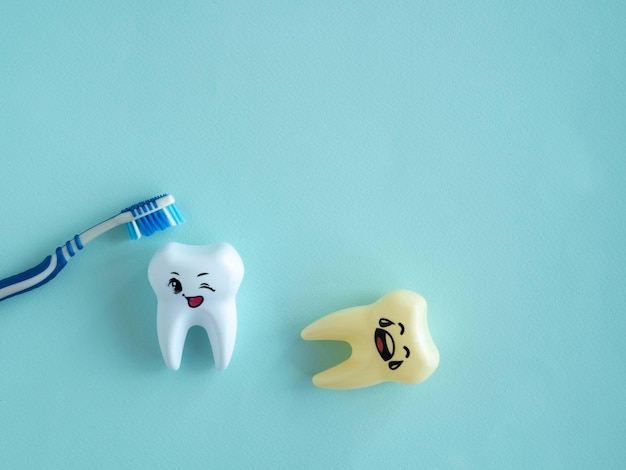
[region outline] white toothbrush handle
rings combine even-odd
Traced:
[[[69,241],[63,246],[57,248],[53,254],[48,256],[38,265],[21,273],[11,276],[0,281],[0,301],[8,298],[36,288],[46,283],[54,278],[67,264],[67,260],[73,256],[78,251],[82,250],[83,245],[80,238],[77,234],[73,239]]]
[[[166,194],[129,207],[118,214],[92,227],[56,249],[54,254],[47,257],[38,265],[28,270],[4,279],[0,280],[0,301],[5,299],[36,288],[46,283],[55,277],[65,266],[70,258],[74,256],[76,252],[82,250],[84,246],[95,238],[112,229],[123,224],[129,224],[129,234],[132,239],[136,239],[144,235],[148,236],[157,231],[184,222],[174,205],[175,200],[173,196]]]

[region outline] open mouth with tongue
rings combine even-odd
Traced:
[[[188,297],[184,296],[187,301],[189,307],[192,308],[196,308],[200,306],[203,302],[204,301],[204,297],[200,296]]]
[[[374,335],[375,343],[378,352],[383,360],[386,361],[390,360],[393,357],[395,349],[395,344],[392,336],[385,330],[381,328],[377,328]]]

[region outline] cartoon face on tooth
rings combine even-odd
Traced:
[[[390,370],[397,370],[402,364],[404,360],[409,358],[410,352],[408,346],[404,345],[400,347],[400,343],[396,344],[396,340],[398,340],[404,335],[405,327],[402,322],[395,323],[387,318],[380,318],[378,322],[380,328],[376,328],[374,334],[374,342],[377,350],[380,356],[387,364]],[[397,353],[404,355],[402,359],[390,361]],[[395,326],[395,338],[391,331]]]
[[[224,369],[228,366],[234,347],[237,325],[236,296],[244,274],[243,263],[238,253],[230,244],[222,243],[207,245],[186,245],[178,243],[167,243],[153,256],[148,269],[149,280],[157,298],[157,329],[162,355],[168,367],[176,371],[180,366],[187,331],[193,326],[202,326],[206,331],[210,341],[217,368]]]
[[[206,289],[214,293],[216,291],[208,282],[202,282],[197,278],[202,278],[210,274],[205,272],[197,274],[195,279],[190,279],[190,282],[185,281],[185,286],[190,286],[189,290],[187,290],[187,296],[183,290],[183,285],[181,281],[181,275],[177,272],[174,271],[170,273],[173,277],[169,279],[168,285],[172,290],[174,295],[181,295],[187,301],[189,308],[198,308],[204,301],[204,296],[202,295],[191,296],[189,293],[194,290]]]

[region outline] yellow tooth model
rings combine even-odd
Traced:
[[[439,352],[432,339],[427,325],[427,304],[422,296],[407,290],[394,290],[370,305],[347,308],[328,315],[314,322],[301,332],[301,337],[305,340],[331,340],[348,342],[352,348],[352,354],[347,360],[313,377],[313,383],[318,387],[334,389],[348,389],[364,387],[386,381],[392,381],[411,384],[422,382],[432,374],[439,364]]]

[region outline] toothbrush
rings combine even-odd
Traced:
[[[67,241],[64,245],[57,248],[53,254],[48,256],[37,266],[16,275],[0,280],[0,301],[8,298],[39,287],[51,280],[66,266],[68,260],[84,247],[89,242],[106,232],[122,224],[126,224],[131,239],[139,239],[142,235],[149,236],[158,231],[182,223],[183,219],[174,205],[175,200],[173,196],[164,194],[133,205],[121,211],[121,213],[106,220]]]

